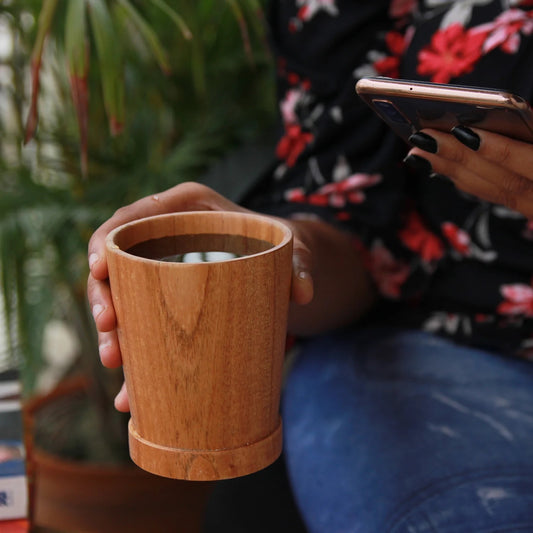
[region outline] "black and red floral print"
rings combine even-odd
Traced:
[[[525,356],[533,356],[533,223],[510,209],[478,200],[456,189],[447,178],[433,178],[407,169],[401,162],[409,148],[354,94],[355,83],[363,75],[380,75],[438,82],[503,88],[533,101],[533,0],[281,0],[270,3],[271,42],[277,58],[280,111],[282,133],[276,151],[277,161],[246,202],[253,208],[285,216],[318,216],[350,232],[385,303],[376,315],[378,320],[418,327],[466,342]]]

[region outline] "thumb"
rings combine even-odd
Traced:
[[[314,287],[312,275],[312,256],[310,250],[300,240],[295,238],[293,245],[293,268],[291,292],[291,298],[297,305],[306,305],[312,301],[314,292]]]

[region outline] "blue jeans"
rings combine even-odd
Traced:
[[[282,400],[285,439],[284,448],[289,476],[298,506],[308,529],[313,533],[470,533],[533,532],[533,363],[513,359],[476,349],[459,346],[424,332],[377,328],[349,333],[345,332],[314,339],[303,347],[289,374]]]

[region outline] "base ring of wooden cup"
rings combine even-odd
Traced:
[[[154,474],[175,479],[198,481],[206,481],[226,479],[242,476],[256,472],[270,465],[280,456],[282,449],[282,424],[280,416],[278,425],[270,435],[254,443],[231,449],[213,450],[196,450],[166,447],[148,441],[138,434],[131,419],[128,426],[130,456],[134,463],[141,468]]]

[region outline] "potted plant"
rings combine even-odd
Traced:
[[[66,476],[76,462],[97,463],[100,471],[127,464],[129,485],[133,485],[131,470],[126,445],[126,418],[114,410],[112,399],[122,379],[119,371],[104,370],[99,363],[96,336],[86,301],[86,247],[92,231],[121,205],[186,180],[197,180],[229,151],[258,139],[273,123],[272,65],[264,43],[259,0],[209,0],[165,2],[161,0],[72,0],[68,2],[20,0],[0,9],[0,25],[9,45],[0,55],[4,75],[0,127],[0,270],[10,353],[19,365],[26,398],[34,397],[46,365],[42,344],[50,325],[59,323],[76,338],[76,355],[61,376],[60,383],[72,376],[64,394],[75,392],[67,401],[55,402],[64,393],[57,387],[44,403],[42,397],[28,402],[32,414],[28,455],[33,458],[40,449],[49,463],[38,468],[29,460],[35,504],[47,492],[38,477],[51,465],[51,457],[67,457]],[[134,498],[157,491],[146,473]],[[131,524],[143,528],[133,512],[143,507],[130,501]],[[186,494],[204,490],[187,483]],[[56,477],[56,484],[47,488],[51,493],[64,483]],[[171,481],[164,489],[170,493],[179,483]],[[96,499],[101,510],[105,499],[101,492]],[[66,529],[46,519],[43,525]],[[106,482],[97,477],[94,483],[102,489]]]

